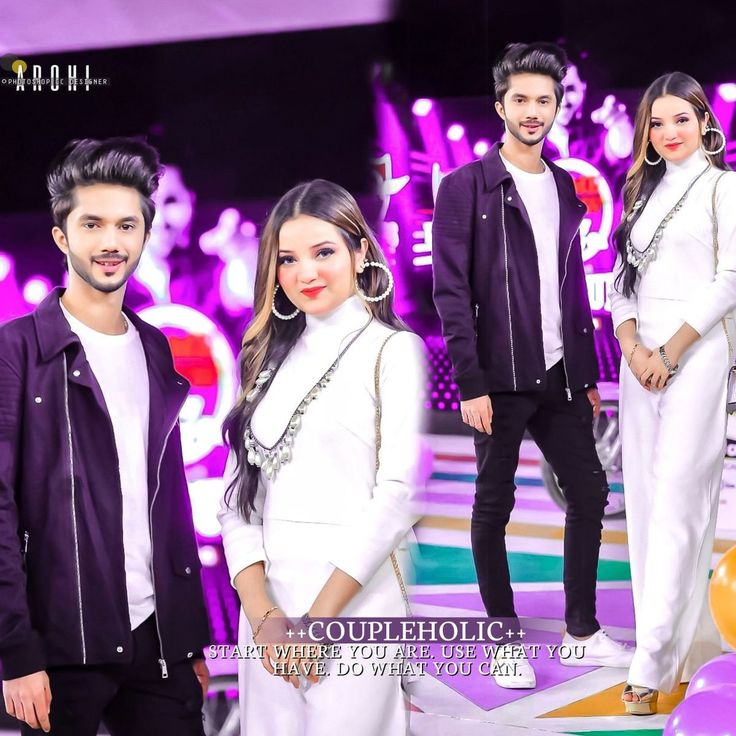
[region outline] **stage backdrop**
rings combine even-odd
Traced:
[[[431,352],[432,366],[431,408],[438,411],[457,411],[460,399],[441,335],[439,320],[432,302],[432,248],[431,225],[435,198],[441,178],[455,168],[481,157],[503,136],[503,127],[490,97],[439,99],[424,98],[406,101],[399,92],[385,90],[378,95],[380,155],[376,163],[383,182],[383,240],[406,285],[410,303],[404,306],[418,326]],[[565,80],[565,99],[543,153],[573,175],[577,196],[588,206],[581,228],[581,241],[590,302],[594,317],[596,343],[602,382],[617,382],[620,353],[611,329],[609,293],[615,256],[611,235],[621,217],[620,193],[631,158],[633,131],[633,115],[643,90],[591,90],[573,64]],[[732,139],[736,84],[728,82],[706,89],[728,138]],[[729,140],[725,156],[730,165],[736,163],[736,141]]]

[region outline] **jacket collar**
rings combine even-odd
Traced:
[[[486,191],[491,191],[506,181],[514,182],[512,176],[505,166],[500,156],[501,143],[497,141],[481,159],[481,165]],[[560,199],[576,206],[578,201],[574,191],[574,187],[570,187],[569,174],[546,157],[541,157],[550,169],[554,177]]]
[[[149,440],[148,444],[149,462],[149,496],[154,492],[156,472],[168,435],[172,430],[190,387],[189,382],[175,370],[171,353],[166,337],[157,329],[140,318],[131,310],[124,306],[123,311],[138,331],[145,354],[149,381]],[[78,337],[72,330],[61,309],[59,301],[64,292],[63,288],[57,287],[40,303],[33,314],[33,318],[41,357],[46,362],[65,351],[69,346],[76,346],[75,354],[69,356],[69,381],[90,388],[103,412],[107,409],[102,391],[93,373],[84,369],[87,365],[85,353]]]
[[[34,325],[42,359],[47,362],[73,344],[82,347],[78,336],[73,332],[61,309],[59,302],[66,289],[56,286],[38,306],[33,314]],[[170,357],[158,334],[157,330],[139,317],[127,307],[123,306],[124,313],[139,332],[144,349],[149,361],[156,362],[160,359],[166,362],[170,362]]]
[[[512,176],[506,168],[500,158],[500,150],[501,146],[500,142],[496,142],[484,155],[481,159],[481,164],[485,185],[486,191],[491,191],[496,188],[503,182],[508,180],[512,180]]]
[[[56,287],[49,293],[37,307],[32,315],[41,357],[44,361],[48,361],[73,344],[79,344],[79,340],[64,316],[59,304],[60,299],[64,292],[63,287]]]

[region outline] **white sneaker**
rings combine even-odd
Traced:
[[[583,657],[572,656],[568,658],[562,658],[558,656],[560,664],[567,666],[585,667],[594,666],[600,666],[626,668],[630,666],[634,653],[634,648],[614,640],[606,634],[605,630],[601,629],[587,639],[576,639],[566,632],[563,637],[562,644],[573,648],[573,655],[580,652],[582,646],[583,650]]]
[[[530,689],[536,687],[536,677],[522,644],[518,643],[511,643],[498,646],[493,657],[491,672],[497,685],[507,689]]]

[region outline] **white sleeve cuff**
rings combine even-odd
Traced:
[[[259,484],[255,502],[256,509],[251,512],[250,521],[246,521],[241,515],[237,503],[237,496],[233,492],[229,505],[224,494],[221,498],[217,516],[221,526],[222,541],[231,584],[234,588],[234,578],[245,568],[259,561],[267,561],[263,540],[262,513],[265,491],[259,479]],[[235,462],[231,452],[224,474],[224,485],[227,489],[233,476]]]
[[[638,328],[638,310],[634,309],[630,309],[620,312],[612,313],[613,331],[615,337],[618,326],[631,319],[635,321],[637,330]]]

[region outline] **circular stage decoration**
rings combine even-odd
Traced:
[[[604,176],[593,164],[578,158],[563,158],[553,162],[570,173],[573,177],[577,196],[586,204],[587,212],[580,229],[583,259],[586,263],[600,253],[608,250],[614,215],[614,202],[610,185]]]
[[[176,370],[191,383],[190,393],[180,414],[180,422],[184,460],[186,466],[196,463],[206,457],[213,449],[222,445],[221,426],[235,399],[237,386],[236,360],[231,346],[220,328],[208,317],[194,308],[178,304],[163,304],[146,308],[139,313],[140,317],[161,330],[166,335],[172,350]]]

